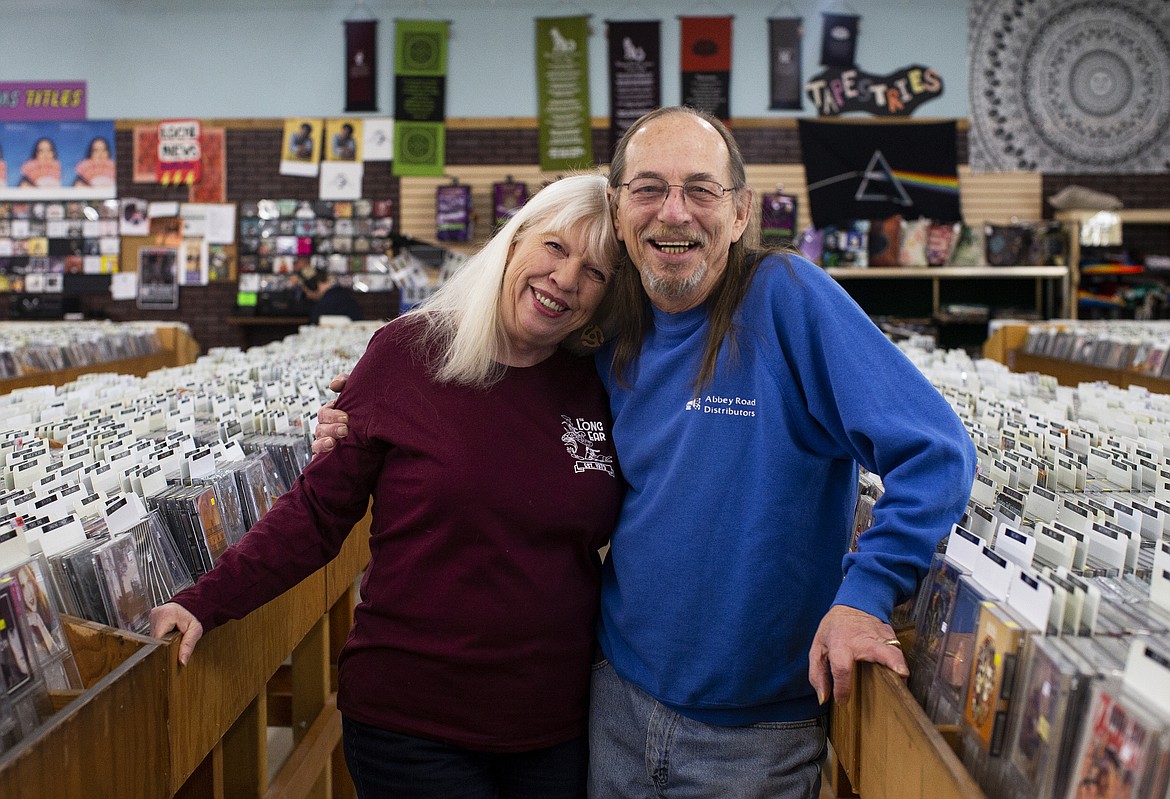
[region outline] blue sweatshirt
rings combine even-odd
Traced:
[[[736,348],[722,347],[714,381],[697,394],[694,389],[708,330],[705,305],[674,315],[653,310],[653,324],[624,387],[611,375],[611,351],[599,354],[599,369],[611,397],[615,443],[629,487],[603,573],[599,642],[618,673],[681,714],[709,723],[728,725],[807,719],[823,713],[808,679],[808,654],[818,623],[833,604],[845,604],[887,620],[894,605],[909,596],[928,566],[936,544],[962,515],[976,469],[973,445],[960,420],[916,367],[879,331],[832,277],[802,258],[770,256],[759,267],[734,323]],[[875,507],[875,525],[860,538],[860,551],[847,554],[857,491],[857,463],[882,477],[885,493]]]

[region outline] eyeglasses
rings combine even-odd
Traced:
[[[657,207],[665,203],[671,188],[679,187],[686,202],[695,207],[713,207],[723,200],[726,193],[736,191],[739,187],[726,188],[714,180],[698,179],[687,180],[682,184],[671,184],[664,179],[652,177],[641,177],[620,185],[629,191],[632,202],[640,205]]]

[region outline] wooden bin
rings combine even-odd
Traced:
[[[168,661],[165,650],[157,640],[80,619],[62,618],[86,690],[53,697],[64,706],[30,735],[0,757],[0,797],[55,797],[85,799],[98,795],[126,797],[155,797],[169,795],[167,780],[168,749],[165,708]]]
[[[866,799],[984,799],[984,794],[940,732],[932,723],[910,693],[904,682],[892,671],[880,665],[861,663],[857,667],[853,696],[847,704],[834,706],[831,728],[831,740],[838,765],[850,785],[835,779],[837,796],[849,795],[848,789]]]

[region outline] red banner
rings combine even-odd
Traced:
[[[682,104],[705,110],[726,123],[730,121],[730,75],[732,59],[732,16],[713,17],[680,17],[681,29],[681,42]]]

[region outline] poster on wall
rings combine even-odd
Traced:
[[[158,123],[158,160],[156,166],[156,180],[163,185],[191,185],[200,178],[202,164],[201,123],[197,120],[168,120]]]
[[[436,20],[400,20],[395,25],[395,101],[392,174],[396,176],[441,176],[444,170],[445,158],[445,92],[447,61],[448,22]]]
[[[661,58],[660,21],[607,21],[610,96],[610,152],[629,126],[644,114],[661,105]]]
[[[866,125],[799,119],[798,128],[813,224],[818,228],[856,220],[870,220],[899,215],[905,218],[925,217],[940,222],[961,221],[957,167],[955,122],[886,124]]]
[[[203,127],[200,136],[201,158],[200,176],[189,186],[188,201],[196,203],[222,203],[226,201],[226,130],[222,128],[213,128]]]
[[[138,250],[138,282],[137,307],[141,309],[164,310],[174,310],[178,305],[179,254],[181,249],[175,247],[143,247]]]
[[[706,111],[725,123],[730,125],[730,86],[732,55],[732,16],[708,16],[704,17],[680,17],[681,39],[682,104]]]
[[[325,120],[325,162],[359,162],[363,160],[362,145],[363,136],[362,131],[362,120],[358,118],[341,118]]]
[[[969,131],[969,162],[974,172],[1032,171],[1053,174],[1120,173],[1166,173],[1170,166],[1170,3],[1143,0],[1110,0],[1106,3],[1016,3],[1011,0],[970,0],[968,33],[970,126]]]
[[[0,123],[0,199],[105,199],[116,197],[116,159],[113,121],[89,121],[85,122],[16,122]]]
[[[318,174],[322,139],[323,123],[321,119],[291,118],[284,121],[281,156],[279,174],[295,176],[314,177]]]
[[[551,171],[590,167],[593,161],[591,117],[589,95],[588,40],[588,16],[540,18],[535,19],[535,44],[538,104],[538,127],[540,169]]]

